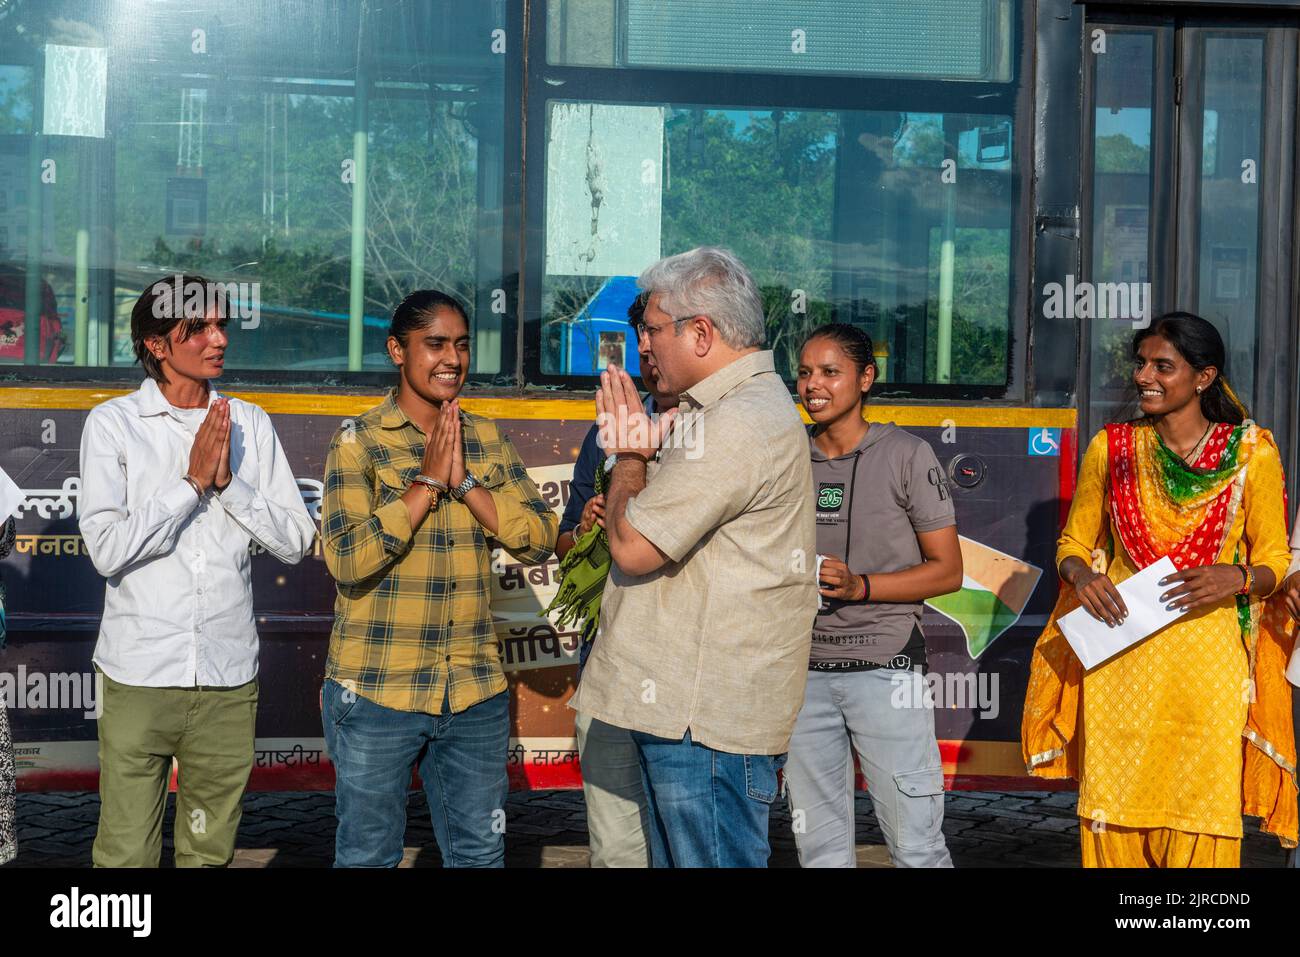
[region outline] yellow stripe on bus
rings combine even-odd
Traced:
[[[942,427],[1073,428],[1076,423],[1076,410],[986,406],[872,405],[867,406],[870,421],[891,421],[901,426]],[[383,395],[371,394],[355,395],[235,390],[227,394],[257,404],[271,414],[309,414],[344,417],[359,415],[378,404]],[[461,401],[467,411],[493,418],[521,420],[593,420],[595,415],[594,400],[515,397],[466,397]],[[35,387],[15,388],[0,388],[0,409],[87,410],[109,399],[134,390]]]

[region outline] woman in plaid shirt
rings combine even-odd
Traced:
[[[509,722],[507,688],[489,608],[491,550],[499,545],[521,562],[543,563],[555,547],[558,521],[527,474],[514,447],[490,420],[461,411],[457,401],[470,364],[468,319],[459,302],[442,293],[428,289],[411,294],[395,310],[387,344],[400,381],[382,403],[339,430],[329,448],[324,484],[322,535],[325,560],[338,588],[322,701],[324,735],[336,772],[336,866],[394,867],[402,857],[408,786],[416,768],[427,793],[435,835],[446,866],[502,867]]]

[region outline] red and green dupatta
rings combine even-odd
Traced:
[[[1207,433],[1191,466],[1167,448],[1153,427],[1132,422],[1106,425],[1110,482],[1110,514],[1124,548],[1138,568],[1145,568],[1167,554],[1179,570],[1216,562],[1240,503],[1249,455],[1255,445],[1251,441],[1243,449],[1245,427],[1216,422]]]

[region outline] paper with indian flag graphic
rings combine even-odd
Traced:
[[[1042,574],[1042,569],[1013,556],[963,536],[959,536],[964,568],[963,585],[959,591],[930,599],[925,604],[954,621],[964,632],[969,656],[975,660],[1001,635],[1016,622],[1024,610]]]

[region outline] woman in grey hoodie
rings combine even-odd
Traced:
[[[818,578],[823,602],[814,625],[807,691],[790,743],[786,776],[801,866],[855,866],[853,751],[857,753],[892,860],[896,866],[952,866],[941,830],[943,814],[943,776],[932,707],[924,679],[925,647],[920,625],[923,600],[961,588],[963,569],[951,495],[932,448],[923,440],[889,423],[868,423],[862,414],[877,371],[870,337],[856,327],[835,323],[817,328],[801,347],[797,391],[813,423],[809,439],[817,507]]]

